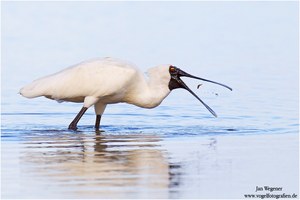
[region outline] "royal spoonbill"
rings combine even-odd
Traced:
[[[43,96],[52,100],[72,102],[83,102],[83,106],[80,111],[74,119],[69,125],[69,129],[73,130],[77,130],[77,124],[88,108],[94,105],[96,117],[95,129],[99,131],[101,117],[105,109],[107,104],[111,104],[123,102],[135,105],[144,108],[153,108],[159,105],[171,91],[178,88],[182,88],[188,91],[194,96],[216,117],[216,113],[207,105],[182,81],[181,77],[188,77],[217,84],[232,90],[231,88],[223,84],[209,80],[194,76],[185,72],[179,68],[172,65],[161,65],[151,68],[147,71],[148,79],[141,73],[134,64],[114,58],[107,57],[105,58],[95,59],[83,62],[65,69],[56,73],[36,80],[20,89],[20,94],[25,97],[32,98]]]

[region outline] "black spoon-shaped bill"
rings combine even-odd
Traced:
[[[181,76],[186,77],[192,78],[208,82],[216,84],[224,87],[232,91],[232,88],[224,84],[213,81],[206,79],[201,78],[187,73],[180,69],[176,67],[172,66],[170,66],[169,70],[171,77],[171,79],[169,83],[169,88],[170,90],[178,88],[182,88],[187,90],[188,91],[202,103],[210,112],[210,113],[216,117],[217,117],[217,114],[195,94],[180,78]],[[199,86],[198,87],[199,89]]]

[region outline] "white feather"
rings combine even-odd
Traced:
[[[168,85],[170,78],[168,70],[169,65],[164,65],[152,68],[148,70],[149,80],[139,71],[135,65],[128,62],[117,59],[107,57],[100,59],[95,59],[80,63],[65,69],[59,72],[36,80],[20,89],[20,94],[28,98],[33,98],[43,96],[57,101],[84,102],[84,106],[89,107],[96,104],[95,111],[100,113],[104,111],[106,104],[125,102],[146,108],[150,108],[158,106],[162,101],[170,92]]]

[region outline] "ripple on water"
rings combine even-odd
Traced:
[[[78,131],[71,131],[67,129],[67,124],[74,117],[74,113],[57,113],[28,113],[4,114],[1,138],[4,145],[7,176],[6,180],[13,178],[22,182],[23,195],[30,197],[34,194],[40,197],[39,193],[34,192],[38,187],[40,191],[53,191],[46,195],[52,198],[75,198],[79,196],[87,198],[94,198],[98,196],[104,196],[108,198],[137,197],[136,191],[143,191],[143,195],[151,193],[156,198],[168,198],[181,192],[178,188],[182,187],[183,179],[196,182],[200,180],[210,182],[210,176],[221,169],[217,166],[222,166],[222,174],[230,174],[232,165],[226,156],[221,163],[218,151],[220,138],[230,138],[241,138],[251,135],[260,135],[286,133],[297,130],[298,126],[294,122],[289,128],[278,126],[270,126],[265,122],[260,122],[256,119],[250,117],[242,119],[238,117],[223,117],[216,120],[205,115],[199,116],[184,115],[180,116],[168,115],[163,112],[153,116],[138,114],[125,115],[111,114],[106,118],[113,121],[104,121],[102,128],[105,132],[95,132],[93,125],[81,125],[90,123],[94,121],[94,114],[88,114],[78,126]],[[8,182],[8,186],[13,189],[8,191],[14,193],[15,182]],[[202,172],[206,169],[212,169],[213,174],[208,175]],[[196,186],[193,190],[195,195],[200,188]],[[16,166],[21,170],[13,170]],[[237,119],[242,123],[236,123]]]

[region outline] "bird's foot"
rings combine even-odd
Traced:
[[[95,128],[95,132],[98,133],[105,132],[105,131],[98,128]]]
[[[77,130],[77,126],[76,125],[71,123],[68,128],[70,130],[76,131]]]

